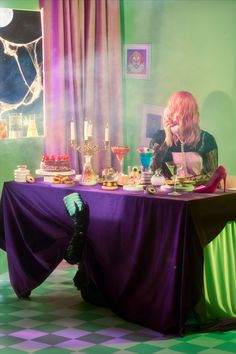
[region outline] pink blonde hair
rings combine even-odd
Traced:
[[[200,139],[199,114],[198,104],[192,94],[188,92],[184,91],[178,91],[171,96],[169,100],[166,108],[164,114],[164,119],[168,119],[171,125],[172,126],[177,125],[179,126],[178,135],[174,136],[174,142],[180,140],[186,145],[192,146],[196,146]]]

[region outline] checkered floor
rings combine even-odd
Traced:
[[[18,354],[22,353],[55,354],[79,353],[90,354],[109,354],[118,353],[129,354],[133,353],[148,354],[156,353],[161,354],[177,354],[181,353],[192,354],[215,354],[236,353],[236,331],[217,333],[187,335],[182,338],[169,337],[140,326],[129,323],[113,314],[110,310],[93,306],[85,303],[81,298],[79,293],[72,283],[72,279],[76,271],[75,267],[63,262],[43,284],[32,292],[31,298],[27,300],[19,300],[13,292],[9,283],[8,274],[0,275],[0,354]]]

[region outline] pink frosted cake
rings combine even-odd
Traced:
[[[44,154],[42,158],[40,166],[40,170],[47,172],[64,172],[69,171],[71,170],[71,166],[70,159],[68,155],[52,155]]]

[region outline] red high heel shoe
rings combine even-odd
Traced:
[[[209,180],[206,185],[201,185],[194,188],[193,192],[204,193],[214,193],[221,180],[223,180],[224,187],[224,191],[225,193],[227,172],[224,166],[220,165],[215,171]]]

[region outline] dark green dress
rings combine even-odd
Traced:
[[[214,137],[209,133],[201,129],[200,136],[200,140],[197,145],[193,147],[186,145],[183,146],[184,152],[193,152],[197,153],[202,157],[203,167],[201,174],[207,174],[213,172],[218,166],[218,149],[217,144]],[[174,144],[170,147],[167,146],[165,142],[165,130],[159,130],[153,137],[150,142],[150,148],[154,149],[154,155],[152,165],[151,167],[154,172],[157,169],[162,169],[163,173],[165,170],[165,162],[172,161],[173,159],[172,153],[178,153],[182,152],[180,141],[176,145]]]

